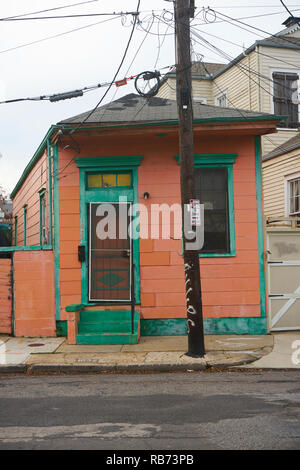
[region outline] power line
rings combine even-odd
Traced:
[[[135,15],[133,24],[131,32],[124,52],[120,63],[115,74],[113,79],[111,83],[102,97],[96,105],[88,114],[84,120],[74,129],[71,130],[70,133],[73,133],[81,127],[85,123],[101,104],[111,88],[112,84],[113,83],[114,83],[119,72],[123,64],[129,48],[131,42],[138,18],[139,9],[141,0],[138,0],[136,10],[137,14]]]
[[[22,17],[31,15],[43,13],[51,11],[63,9],[67,8],[74,7],[85,4],[98,2],[100,0],[87,0],[89,1],[85,1],[77,3],[67,5],[38,11],[22,14],[8,17],[4,18],[1,18],[0,20],[5,20]]]
[[[125,76],[128,75],[129,72],[135,60],[145,41],[153,25],[154,19],[153,17],[152,20],[152,21],[141,42],[140,45],[136,51],[134,56],[125,74]],[[110,102],[107,107],[103,112],[100,118],[100,122],[102,121],[104,116],[106,112],[109,108],[115,97],[118,91],[118,89],[117,89],[111,99]]]
[[[236,63],[237,64],[232,64],[237,67],[251,80],[262,89],[268,93],[269,95],[273,97],[275,95],[272,95],[269,91],[264,88],[255,80],[251,77],[250,72],[247,73],[244,69],[247,67],[242,67]],[[243,114],[241,110],[235,106],[231,100],[227,96],[228,101],[231,103],[232,107],[236,110],[243,116]],[[264,136],[270,143],[276,147],[278,147],[268,136]],[[212,47],[218,50],[220,50],[218,48],[207,41],[203,39],[205,43],[206,41]],[[215,80],[214,83],[219,90],[224,94],[224,90],[221,90]],[[202,62],[209,76],[212,76],[212,74],[208,72],[204,62]],[[249,70],[251,70],[250,67]]]
[[[269,81],[276,84],[279,83],[269,77],[266,76],[253,69],[249,66],[242,64],[241,66],[248,68],[250,72],[251,72],[257,75],[261,78],[267,81]],[[295,68],[295,64],[290,63],[282,59],[265,54],[255,49],[251,52],[253,52],[256,54],[262,55],[275,60],[291,66]],[[201,32],[203,34],[208,35],[220,40],[239,47],[243,47],[241,45],[220,37],[192,27],[192,29],[196,29],[197,32]],[[283,88],[290,89],[290,88],[280,84]],[[230,57],[230,61],[234,60],[231,56],[227,55]],[[246,57],[246,54],[244,54],[244,57]],[[225,63],[224,66],[226,65]]]
[[[239,8],[237,9],[245,8],[249,9],[250,8],[263,8],[261,9],[270,8],[281,8],[281,6],[279,5],[263,5],[263,7],[260,3],[260,5],[243,5],[245,6],[239,5],[233,5],[219,6],[216,8],[221,9],[228,9]],[[290,7],[299,6],[297,5],[290,5]]]
[[[119,84],[117,80],[112,83],[110,82],[101,83],[79,89],[64,92],[53,94],[36,96],[36,97],[21,98],[8,100],[0,102],[0,104],[7,104],[15,102],[28,101],[39,101],[48,100],[54,102],[70,98],[81,96],[86,92],[110,86],[110,85],[115,84],[118,88]],[[128,77],[123,77],[125,78],[121,81],[126,82],[132,80],[137,76],[133,75]]]
[[[2,19],[0,19],[0,21],[6,22],[13,21],[22,21],[39,20],[60,19],[72,18],[87,17],[108,16],[112,16],[135,15],[136,13],[137,12],[120,11],[122,12],[101,13],[78,14],[68,15],[47,16],[39,17],[14,18]]]
[[[253,29],[261,32],[268,35],[269,36],[278,39],[278,38],[284,41],[285,42],[295,45],[295,43],[284,36],[277,36],[267,31],[262,29],[255,26],[250,25],[239,20],[240,19],[233,18],[229,16],[222,13],[218,12],[214,10],[217,15],[222,15],[220,16],[225,17],[228,19],[236,22]],[[228,21],[227,20],[228,23],[233,24],[235,24]],[[251,31],[248,31],[253,33],[251,34],[256,34]]]
[[[300,24],[298,20],[297,20],[289,9],[285,4],[283,1],[284,0],[280,0],[281,3],[286,10],[295,21],[297,22],[298,26],[300,26]]]
[[[59,37],[65,35],[94,26],[107,22],[120,18],[121,16],[118,17],[116,16],[109,18],[109,19],[90,24],[70,30],[50,36],[37,40],[33,41],[29,43],[21,44],[8,49],[2,50],[1,49],[0,54],[8,52],[22,48],[42,42]]]
[[[230,61],[230,62],[235,59],[234,58],[212,44],[204,38],[198,35],[194,32],[194,30],[198,31],[193,25],[191,28],[192,33],[201,40],[203,41],[210,46],[210,50],[212,48],[216,50],[217,50],[218,55],[223,57]],[[240,64],[239,65],[235,64],[233,64],[243,69],[248,69],[248,71],[253,73],[257,75],[258,77],[272,82],[273,83],[278,83],[270,78],[263,75],[247,66]],[[236,45],[238,44],[233,43],[230,41],[225,40],[209,33],[203,33],[223,40],[232,44]],[[259,84],[257,85],[271,96],[273,97],[273,95]]]

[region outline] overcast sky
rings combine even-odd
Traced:
[[[132,16],[122,19],[104,16],[26,21],[1,22],[0,35],[0,100],[37,96],[65,91],[110,81],[118,67],[131,31]],[[9,192],[13,189],[24,169],[51,125],[61,120],[93,108],[100,99],[106,89],[87,92],[83,97],[56,103],[46,101],[13,103],[0,105],[0,184]],[[225,56],[209,50],[199,43],[192,44],[195,51],[194,60],[203,56],[205,61],[225,63],[229,57],[235,57],[263,35],[258,31],[254,34],[241,29],[225,21],[221,22],[211,14],[207,16],[208,23],[204,21],[201,9],[209,6],[219,12],[235,18],[242,18],[258,15],[269,15],[244,19],[243,21],[273,34],[283,29],[282,23],[288,16],[279,0],[211,0],[207,2],[196,0],[197,16],[193,23],[199,34],[223,51]],[[158,69],[174,64],[174,41],[171,14],[167,13],[162,17],[163,9],[173,11],[173,2],[162,0],[141,0],[141,27],[135,31],[125,62],[117,78],[123,78],[137,51],[149,27],[153,9],[162,21],[155,20],[128,73],[134,75],[142,71]],[[132,11],[136,10],[137,0],[99,0],[82,5],[41,14],[34,16],[80,14],[109,12]],[[78,3],[82,0],[11,0],[0,4],[0,18],[8,17]],[[114,86],[102,104],[108,103],[116,92],[114,99],[135,91],[133,81],[117,90]],[[300,17],[300,3],[295,0],[286,0],[286,5]],[[78,28],[82,29],[24,47],[13,48]],[[216,37],[225,39],[235,44],[228,43]]]

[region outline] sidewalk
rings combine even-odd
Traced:
[[[273,350],[273,336],[236,336],[210,335],[205,337],[206,358],[195,358],[187,356],[187,336],[163,336],[141,337],[138,345],[68,345],[65,338],[16,338],[0,335],[0,373],[44,373],[105,372],[123,372],[174,371],[178,370],[185,371],[210,369],[226,369],[239,366],[244,367],[250,363],[261,360]]]

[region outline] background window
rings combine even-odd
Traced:
[[[288,182],[289,187],[288,191],[289,197],[288,205],[289,209],[289,215],[299,215],[300,213],[300,177],[296,179]]]
[[[298,107],[298,103],[294,101],[298,99],[298,80],[299,76],[295,73],[274,72],[272,75],[273,81],[273,94],[274,110],[274,114],[279,115],[286,115],[289,117],[283,120],[278,123],[278,127],[283,128],[298,128],[299,124]]]
[[[204,245],[200,253],[230,253],[229,226],[228,199],[228,171],[226,167],[202,167],[200,168],[195,168],[195,184],[196,196],[204,206]]]
[[[207,100],[206,97],[200,96],[202,95],[195,94],[194,93],[192,97],[193,101],[198,102],[202,104],[207,104]]]
[[[223,93],[221,94],[217,96],[216,96],[215,100],[215,104],[218,106],[222,107],[226,107],[227,105],[227,98],[226,93]]]

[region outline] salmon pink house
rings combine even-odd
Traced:
[[[83,113],[52,126],[24,171],[11,196],[13,203],[13,247],[3,248],[1,252],[12,252],[12,317],[13,333],[17,336],[47,336],[66,335],[72,344],[116,344],[135,343],[143,335],[182,335],[187,333],[185,287],[180,218],[176,212],[180,206],[180,164],[178,145],[178,127],[176,101],[154,97],[146,99],[131,93],[91,113]],[[199,258],[203,298],[204,325],[206,334],[267,334],[261,177],[260,135],[276,132],[276,125],[280,118],[269,114],[204,105],[194,102],[194,173],[197,197],[204,206],[204,243],[199,253]]]

